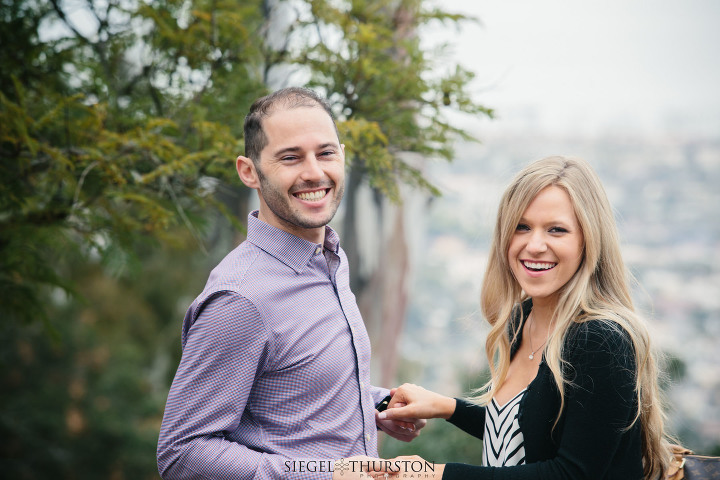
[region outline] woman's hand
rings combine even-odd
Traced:
[[[403,384],[403,385],[390,391],[392,398],[386,410],[378,415],[378,419],[388,419],[412,421],[412,419],[418,419],[441,418],[447,419],[454,413],[456,406],[456,402],[454,398],[446,397],[413,384]]]

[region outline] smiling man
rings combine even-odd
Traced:
[[[330,478],[333,460],[355,456],[377,457],[377,429],[381,429],[394,437],[409,442],[426,422],[417,419],[414,429],[406,430],[388,420],[378,420],[375,407],[389,391],[369,384],[370,342],[349,284],[347,257],[340,247],[338,235],[327,224],[336,212],[344,192],[344,152],[329,105],[310,90],[290,87],[256,100],[245,120],[245,156],[237,157],[236,168],[241,181],[258,192],[260,209],[249,214],[247,239],[221,261],[211,273],[204,290],[194,301],[185,315],[182,334],[183,355],[168,397],[158,445],[158,467],[163,479],[207,479]]]
[[[314,243],[322,244],[325,237],[325,227],[333,217],[343,196],[344,188],[344,145],[339,143],[339,136],[330,112],[310,98],[296,97],[291,104],[280,111],[274,109],[281,108],[269,99],[262,100],[246,119],[246,128],[251,139],[246,143],[247,157],[241,156],[237,158],[237,170],[241,179],[247,186],[258,190],[260,203],[259,219],[277,228]]]

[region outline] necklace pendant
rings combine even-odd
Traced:
[[[531,353],[528,358],[531,360],[535,359],[534,358],[534,355],[535,354]]]

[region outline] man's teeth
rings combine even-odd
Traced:
[[[523,263],[527,268],[535,270],[546,270],[552,268],[557,264],[553,263],[549,263],[527,262],[523,262]]]
[[[307,201],[316,201],[324,198],[326,194],[326,190],[322,189],[324,190],[320,190],[312,192],[306,192],[298,193],[297,196],[299,199]]]

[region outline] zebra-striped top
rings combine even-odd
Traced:
[[[486,407],[484,436],[483,437],[483,465],[488,466],[511,466],[525,464],[524,439],[517,418],[520,402],[526,390],[524,389],[503,406],[499,407],[494,397]]]

